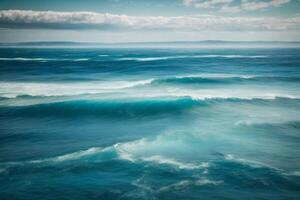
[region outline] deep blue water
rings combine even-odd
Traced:
[[[44,199],[201,199],[300,199],[300,49],[133,49],[58,49],[52,48],[32,49],[11,48],[0,50],[0,199]]]

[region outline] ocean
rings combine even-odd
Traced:
[[[228,48],[224,49],[194,48],[77,48],[0,48],[0,200],[69,199],[171,199],[237,199],[281,199],[300,199],[300,48]]]

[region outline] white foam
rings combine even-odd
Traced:
[[[150,162],[154,162],[158,164],[166,164],[175,166],[179,168],[180,169],[192,169],[207,168],[209,167],[209,163],[196,164],[192,163],[186,163],[180,162],[174,159],[164,157],[159,155],[155,155],[155,156],[146,157],[142,158],[142,160]]]
[[[284,175],[291,176],[300,176],[300,171],[292,171],[294,172],[284,173]]]
[[[273,93],[268,93],[264,90],[253,90],[249,88],[246,90],[242,88],[231,88],[229,89],[210,89],[188,90],[177,90],[173,92],[171,92],[170,96],[181,97],[189,97],[195,100],[219,99],[242,99],[247,100],[258,99],[273,100],[277,98],[281,98],[298,99],[300,98],[300,94],[296,94],[294,91],[293,94],[289,94],[289,91],[277,91]]]
[[[51,158],[44,159],[38,160],[34,160],[27,162],[30,163],[36,163],[53,162],[62,162],[71,160],[75,160],[79,159],[83,157],[92,155],[97,154],[105,150],[107,150],[100,147],[93,147],[86,150],[82,150],[75,152]]]
[[[188,56],[167,56],[163,57],[139,57],[141,58],[137,57],[127,57],[118,59],[118,60],[123,61],[145,61],[143,62],[152,61],[163,60],[174,59],[181,58],[185,58]]]
[[[100,93],[111,92],[111,90],[123,89],[151,83],[153,79],[147,79],[149,80],[127,81],[115,81],[99,82],[95,82],[77,83],[79,82],[71,83],[41,83],[19,82],[0,82],[0,96],[8,98],[14,98],[21,95],[40,96],[68,96],[86,94],[95,94]]]
[[[161,187],[158,191],[159,192],[164,192],[172,190],[182,190],[190,186],[197,186],[212,185],[216,186],[217,185],[224,183],[223,181],[216,181],[210,180],[206,178],[202,178],[198,180],[183,180],[176,183]]]
[[[63,161],[79,159],[85,156],[93,155],[99,153],[103,151],[103,148],[99,147],[93,147],[86,150],[83,150],[76,152],[68,154],[62,155],[63,156],[58,156],[52,159],[52,161],[57,162],[63,162]]]
[[[268,165],[264,163],[252,160],[245,159],[241,158],[238,158],[231,154],[227,154],[223,157],[227,160],[228,160],[240,163],[246,165],[247,165],[254,168],[268,168],[278,171],[282,171],[282,170],[272,166]]]
[[[248,79],[258,77],[254,75],[237,74],[232,74],[216,73],[201,73],[199,74],[190,74],[179,76],[175,76],[175,78],[241,78]]]
[[[86,150],[82,150],[71,153],[66,154],[58,156],[42,159],[33,160],[25,161],[8,162],[4,163],[0,163],[2,167],[3,166],[9,167],[16,166],[22,166],[28,164],[33,165],[38,164],[47,165],[60,162],[64,162],[68,161],[77,160],[90,156],[96,155],[100,153],[106,152],[111,150],[111,148],[109,147],[105,148],[99,147],[93,147]],[[0,171],[1,174],[1,169],[2,169],[6,170],[2,172],[4,172],[8,169],[6,168],[1,168]]]
[[[39,58],[25,58],[21,57],[9,58],[2,58],[4,57],[0,58],[0,60],[5,61],[46,61],[51,60],[53,59]]]
[[[191,182],[193,181],[187,180],[183,180],[181,181],[180,181],[176,183],[161,187],[158,191],[159,192],[164,192],[175,189],[176,190],[180,190],[184,189],[193,183]]]
[[[205,185],[218,185],[223,183],[223,181],[215,181],[203,178],[204,179],[200,179],[195,182],[195,184],[200,186]]]
[[[127,160],[131,162],[135,162],[136,160],[133,156],[133,155],[128,152],[121,147],[120,146],[125,144],[118,143],[114,145],[114,147],[120,159]]]
[[[248,55],[216,55],[212,54],[214,55],[185,55],[171,56],[153,57],[130,57],[120,58],[117,60],[124,61],[140,61],[145,62],[149,61],[166,60],[172,59],[191,58],[265,58],[269,56],[263,55],[252,55],[254,56]]]
[[[125,143],[117,143],[114,147],[120,159],[126,160],[132,162],[151,162],[157,164],[165,165],[169,165],[175,167],[179,169],[185,169],[189,170],[196,169],[204,169],[209,167],[209,163],[204,162],[199,164],[198,163],[194,163],[182,162],[176,159],[171,157],[171,155],[166,154],[165,151],[175,148],[181,145],[179,141],[170,141],[166,140],[165,136],[161,135],[154,140],[148,141],[150,140],[143,139]],[[164,154],[166,155],[159,155]]]
[[[90,59],[88,58],[71,59],[63,58],[31,58],[19,57],[9,58],[5,57],[1,57],[0,60],[1,61],[38,61],[42,62],[51,61],[86,61]]]
[[[223,55],[213,54],[211,55],[199,55],[191,56],[189,57],[196,58],[265,58],[269,56],[263,55]]]
[[[78,59],[73,60],[75,61],[88,61],[90,59],[88,58],[82,58]]]

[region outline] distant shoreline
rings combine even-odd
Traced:
[[[25,47],[40,48],[49,48],[53,47],[58,48],[70,48],[74,47],[83,48],[137,48],[141,47],[150,48],[233,48],[277,48],[283,48],[287,47],[300,48],[300,41],[234,41],[212,40],[206,40],[204,41],[177,41],[155,42],[135,42],[113,43],[105,43],[83,42],[61,41],[49,41],[29,42],[7,43],[0,43],[0,48],[13,47],[22,47],[27,48]]]

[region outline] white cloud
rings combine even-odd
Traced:
[[[282,5],[290,2],[290,0],[280,0],[262,1],[254,1],[244,0],[241,5],[240,7],[245,10],[258,10],[265,9],[271,7],[278,7]]]
[[[228,4],[234,1],[232,0],[208,0],[210,1],[204,0],[184,0],[184,4],[187,6],[192,6],[196,8],[211,8],[217,6],[217,5]]]
[[[98,30],[109,29],[138,30],[167,30],[190,31],[242,31],[247,30],[249,31],[300,30],[300,16],[298,16],[287,18],[265,17],[226,17],[210,15],[182,16],[169,17],[159,16],[138,16],[118,15],[106,13],[84,12],[65,12],[43,11],[8,10],[2,10],[0,13],[0,28],[19,28],[62,29],[78,30],[85,29],[94,29]]]
[[[221,11],[224,12],[232,12],[234,13],[244,11],[248,11],[261,10],[273,7],[277,7],[281,6],[290,2],[292,0],[271,0],[267,1],[249,0],[242,0],[238,2],[234,2],[234,0],[183,0],[183,2],[185,6],[197,8],[201,9],[216,8]],[[232,4],[235,3],[235,5]]]
[[[241,8],[238,6],[231,6],[225,5],[221,7],[220,10],[220,11],[225,12],[233,13],[237,13],[241,12]]]

